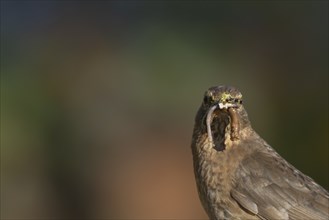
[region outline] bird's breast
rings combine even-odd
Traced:
[[[198,144],[203,146],[201,147],[197,147],[198,150],[196,154],[194,152],[194,168],[197,185],[200,199],[205,209],[209,213],[218,213],[219,217],[215,217],[220,219],[225,218],[230,215],[230,210],[235,209],[237,205],[232,201],[230,193],[235,184],[234,179],[235,172],[240,162],[245,155],[244,150],[239,148],[238,144],[230,139],[229,135],[225,135],[225,141],[226,149],[218,152],[208,140],[206,134],[202,134]],[[242,140],[238,140],[240,146]]]

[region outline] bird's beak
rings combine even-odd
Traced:
[[[220,102],[218,105],[219,109],[222,109],[220,110],[224,109],[233,108],[237,108],[238,106],[238,104],[234,103],[226,103],[224,104]]]

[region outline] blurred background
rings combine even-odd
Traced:
[[[179,1],[175,3],[163,1],[9,1],[1,0],[1,219],[12,219],[206,219],[205,215],[198,198],[194,178],[190,146],[195,114],[201,102],[204,91],[210,86],[227,84],[238,87],[244,95],[244,102],[255,130],[286,159],[300,170],[313,178],[325,188],[329,189],[328,164],[328,1],[259,2],[227,1],[219,2]]]

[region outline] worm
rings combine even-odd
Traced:
[[[207,132],[210,143],[214,146],[212,134],[211,127],[211,123],[213,118],[212,115],[213,117],[213,112],[215,111],[218,106],[217,105],[213,105],[215,106],[212,106],[209,110],[207,114],[206,121],[207,128]]]
[[[234,141],[239,139],[239,131],[240,133],[238,115],[236,111],[236,109],[232,108],[228,108],[228,110],[231,120],[231,140]]]

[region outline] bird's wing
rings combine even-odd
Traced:
[[[310,178],[306,176],[296,169],[282,158],[273,150],[272,152],[256,151],[244,159],[240,164],[236,172],[235,185],[231,192],[232,198],[237,201],[240,206],[248,212],[258,216],[262,219],[329,219],[329,193],[317,184]]]

